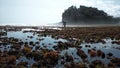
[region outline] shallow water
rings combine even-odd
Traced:
[[[120,45],[116,44],[112,44],[111,42],[115,40],[107,39],[102,39],[106,42],[105,44],[99,43],[91,43],[93,44],[89,43],[81,43],[80,46],[82,46],[82,49],[85,53],[86,54],[88,55],[88,58],[87,58],[89,62],[90,62],[97,59],[101,60],[103,63],[108,64],[108,62],[111,60],[106,58],[109,57],[107,55],[108,53],[112,53],[114,57],[116,57],[120,58],[120,50],[115,48],[120,48]],[[23,33],[23,31],[9,31],[11,32],[7,32],[7,37],[10,37],[8,38],[12,37],[22,40],[24,42],[28,42],[33,41],[35,44],[35,42],[39,42],[39,44],[35,45],[38,46],[39,46],[44,49],[54,50],[53,46],[57,46],[57,43],[55,43],[59,41],[64,42],[70,42],[65,39],[60,39],[62,38],[57,39],[57,40],[53,38],[50,36],[45,36],[47,37],[41,36],[37,36],[40,35],[32,32],[29,32]],[[75,47],[71,48],[70,46],[70,48],[63,50],[59,53],[61,56],[65,56],[66,53],[74,58],[74,62],[82,62],[82,60],[77,54],[77,49]],[[100,50],[104,52],[106,56],[107,57],[104,59],[100,58],[102,57],[97,57],[97,56],[93,58],[90,57],[88,53],[88,49],[92,49],[93,48],[97,49],[95,50]],[[30,66],[34,63],[36,62],[32,59],[34,58],[28,59],[24,56],[23,56],[17,60],[17,64],[21,61],[26,61],[28,62]],[[10,44],[6,46],[7,47],[1,45],[0,48],[1,52],[2,51],[6,50],[9,51],[11,46]],[[60,64],[61,60],[58,61],[58,65],[55,66],[57,67],[61,67],[59,66],[63,67],[64,66]],[[32,51],[35,50],[35,46],[33,46],[29,45],[29,46],[33,47],[32,50]],[[85,47],[86,45],[90,45],[90,47]],[[28,37],[32,36],[32,38],[30,38]],[[23,45],[22,47],[24,47]],[[40,39],[42,40],[39,40]]]

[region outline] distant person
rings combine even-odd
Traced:
[[[66,22],[64,21],[62,21],[64,29],[66,28]]]

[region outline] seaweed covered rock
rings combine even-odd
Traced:
[[[89,53],[91,57],[96,57],[97,55],[96,51],[92,49],[93,50],[88,50],[88,54]]]
[[[54,51],[49,51],[51,52],[46,52],[43,56],[44,63],[45,63],[49,65],[50,63],[50,65],[54,65],[58,63],[59,54],[58,53]]]
[[[7,63],[10,64],[14,64],[15,66],[16,62],[16,56],[12,55],[4,57],[0,57],[0,63],[3,64]]]
[[[109,62],[108,64],[108,68],[109,67],[115,68],[115,64],[111,62]]]
[[[22,51],[25,55],[28,53],[30,53],[32,49],[30,47],[26,46],[25,45]]]
[[[120,58],[114,58],[110,60],[112,61],[111,62],[115,64],[115,65],[120,67]]]
[[[77,53],[82,59],[86,59],[87,57],[87,56],[84,51],[83,51],[79,49],[77,49]]]
[[[29,59],[32,58],[34,58],[35,61],[38,61],[43,59],[43,52],[38,52],[34,51],[29,53],[28,52],[25,56]]]
[[[28,62],[19,62],[21,63],[17,64],[18,68],[20,66],[22,68],[27,67],[28,66]]]

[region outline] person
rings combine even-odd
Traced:
[[[66,28],[66,22],[64,21],[62,21],[64,28],[65,30]]]

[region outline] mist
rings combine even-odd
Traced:
[[[90,0],[62,0],[58,1],[54,0],[0,0],[0,10],[1,8],[0,15],[0,25],[47,25],[57,23],[61,21],[62,19],[62,14],[69,6],[74,5],[78,7],[81,5],[89,6],[99,8],[97,9],[103,10],[109,14],[115,17],[120,17],[120,1],[118,0],[106,0],[108,1],[102,0],[96,0],[98,1]]]

